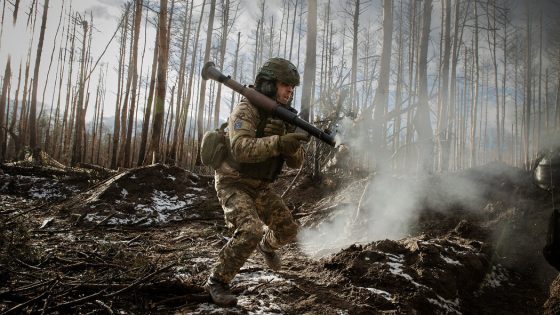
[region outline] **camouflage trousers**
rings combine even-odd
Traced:
[[[286,244],[295,240],[298,230],[298,226],[292,216],[290,211],[279,196],[270,190],[267,184],[263,184],[262,187],[254,188],[238,184],[216,184],[217,195],[224,212],[225,220],[228,226],[234,230],[233,235],[219,253],[218,260],[214,267],[211,276],[225,283],[229,283],[254,251],[261,240],[265,250],[275,250]]]

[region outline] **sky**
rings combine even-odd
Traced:
[[[57,89],[55,85],[56,68],[60,45],[65,38],[62,28],[67,17],[68,10],[71,6],[73,12],[77,12],[86,20],[90,21],[90,13],[93,17],[92,52],[93,63],[98,63],[90,79],[90,97],[94,98],[100,70],[108,68],[104,116],[113,116],[117,90],[117,72],[119,48],[118,38],[120,34],[112,39],[120,20],[126,0],[50,0],[40,71],[40,82],[38,91],[39,102],[45,88],[45,103],[50,104]],[[19,64],[22,64],[22,78],[25,71],[25,63],[30,52],[30,73],[33,73],[43,6],[43,0],[36,9],[37,18],[34,32],[29,31],[32,26],[27,24],[32,0],[21,0],[16,25],[12,24],[13,5],[7,2],[4,18],[4,27],[0,41],[0,68],[5,69],[6,61],[10,55],[13,82],[17,82]],[[241,53],[248,54],[244,59],[246,69],[250,68],[254,38],[251,37],[260,14],[260,9],[255,0],[239,0],[239,16],[229,38],[228,47],[234,46],[237,32],[241,32]],[[143,76],[148,74],[155,35],[155,28],[149,24],[146,35],[147,44],[144,57]],[[266,5],[268,18],[274,14],[276,24],[282,19],[282,0],[267,0]],[[292,60],[299,66],[302,75],[305,38],[303,38],[300,58]],[[141,25],[141,32],[139,47],[139,59],[144,49],[144,20]],[[251,75],[246,71],[238,80],[245,84],[252,83]],[[230,93],[226,92],[221,106],[229,106]],[[174,81],[174,72],[170,71],[168,82],[169,91]],[[373,12],[376,6],[371,4],[365,8],[380,18],[380,12]],[[195,15],[199,13],[201,0],[195,0]],[[232,74],[231,65],[226,64],[223,70],[225,74]],[[90,106],[86,117],[89,121],[93,116],[93,111]],[[204,44],[206,33],[204,30],[200,36],[201,45]],[[57,35],[57,28],[61,15],[63,11],[61,27]],[[219,13],[216,12],[215,26],[219,25]],[[74,64],[74,75],[78,70],[77,60]],[[50,59],[54,52],[54,61],[50,66]],[[208,4],[204,12],[207,20]],[[336,11],[337,1],[332,1]],[[32,39],[31,51],[28,50]],[[224,108],[221,113],[228,113]],[[11,90],[13,95],[16,87]],[[140,62],[137,69],[140,71]],[[82,33],[78,32],[78,38]]]
[[[96,0],[75,0],[70,4],[70,0],[50,0],[39,75],[41,79],[38,90],[39,102],[46,87],[45,103],[50,103],[54,89],[57,61],[61,40],[64,38],[61,25],[57,36],[57,27],[59,23],[61,11],[64,11],[62,22],[67,18],[66,14],[71,5],[73,11],[79,13],[86,20],[90,21],[90,11],[93,16],[93,26],[92,51],[94,60],[98,59],[104,48],[110,40],[118,24],[122,1]],[[25,70],[25,63],[28,58],[30,41],[32,32],[28,30],[27,25],[28,14],[30,10],[31,1],[21,0],[17,21],[15,26],[12,22],[13,9],[11,5],[6,6],[4,28],[0,42],[0,58],[1,68],[5,70],[6,60],[10,55],[12,71],[12,85],[17,84],[18,68],[22,63],[22,78]],[[30,61],[30,74],[33,72],[39,37],[39,32],[44,1],[40,1],[38,9]],[[114,63],[117,51],[115,47],[116,39],[99,62],[98,68],[107,62]],[[50,72],[48,71],[54,43],[57,43],[55,48],[53,61]],[[92,76],[93,82],[97,83],[98,70]],[[78,69],[75,63],[75,74]],[[12,90],[12,95],[15,90],[15,85]]]
[[[40,96],[46,86],[41,82],[47,82],[45,102],[49,103],[54,89],[56,66],[56,59],[59,53],[60,42],[63,38],[62,25],[57,36],[56,33],[61,11],[67,12],[71,5],[73,12],[78,12],[87,20],[93,15],[92,57],[95,63],[100,59],[89,84],[96,86],[100,69],[109,64],[109,72],[107,76],[106,113],[113,113],[115,100],[117,81],[116,67],[118,66],[119,33],[115,38],[111,39],[119,24],[125,0],[50,0],[40,71],[41,81],[38,92]],[[11,58],[12,75],[16,83],[19,64],[22,63],[24,72],[32,33],[27,27],[27,17],[30,10],[31,0],[21,0],[17,21],[15,25],[11,24],[13,10],[11,5],[6,5],[4,29],[0,41],[0,60],[1,68],[5,69],[7,58]],[[249,8],[241,13],[242,17],[238,19],[238,29],[251,29],[253,16],[259,16],[259,11],[251,0],[242,0],[240,7]],[[31,52],[30,73],[33,73],[43,6],[43,0],[37,12],[37,19]],[[147,31],[147,45],[145,55],[144,75],[146,75],[151,61],[151,54],[155,33],[154,27],[149,25]],[[47,81],[47,75],[54,42],[57,43],[54,59]],[[144,45],[144,22],[142,26],[139,47],[139,59]],[[273,7],[281,1],[268,1],[266,6]],[[200,36],[201,42],[205,40],[205,31]],[[89,110],[87,117],[91,118],[93,113]],[[95,89],[90,89],[90,93],[95,94]],[[106,46],[108,50],[101,56]],[[62,15],[63,23],[67,16]],[[199,5],[195,10],[201,11]],[[209,12],[206,6],[205,15]]]

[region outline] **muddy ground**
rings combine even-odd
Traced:
[[[503,165],[495,164],[461,172],[432,176],[427,179],[437,192],[448,182],[447,177],[469,179],[485,192],[473,207],[458,202],[442,203],[431,194],[416,204],[418,214],[408,235],[403,238],[366,240],[336,248],[327,242],[311,250],[304,244],[292,244],[282,250],[284,266],[280,272],[269,271],[257,252],[252,256],[232,283],[233,290],[239,297],[238,306],[225,309],[215,306],[202,288],[217,253],[232,234],[225,226],[214,190],[212,177],[194,174],[179,168],[157,165],[115,173],[53,171],[26,165],[3,165],[0,182],[0,313],[10,313],[207,314],[547,314],[554,314],[559,308],[559,280],[551,286],[558,273],[542,257],[549,215],[553,208],[551,194],[534,186],[530,173]],[[351,178],[332,175],[315,182],[306,175],[293,172],[281,177],[274,187],[281,195],[289,187],[285,201],[305,230],[335,220],[344,209],[355,207],[367,192],[367,183],[376,178]],[[368,225],[356,220],[348,228],[354,234],[364,232]]]

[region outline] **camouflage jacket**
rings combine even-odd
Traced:
[[[257,138],[257,129],[261,120],[261,115],[258,109],[249,103],[247,99],[243,99],[234,108],[228,120],[228,133],[230,144],[232,157],[239,163],[258,163],[280,155],[279,148],[279,140],[280,136],[276,135]],[[253,187],[261,186],[265,181],[257,179],[249,178],[240,173],[227,159],[216,171],[215,174],[216,184],[243,183]],[[287,166],[293,168],[299,168],[303,162],[304,154],[302,146],[294,155],[284,157]]]

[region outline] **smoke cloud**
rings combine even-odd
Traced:
[[[337,143],[344,143],[352,154],[361,155],[367,154],[372,157],[369,161],[376,171],[363,183],[354,183],[362,187],[355,188],[353,193],[343,197],[349,201],[343,206],[339,206],[324,220],[315,226],[303,228],[299,234],[299,244],[306,254],[312,256],[320,256],[334,252],[355,243],[367,243],[378,240],[387,239],[395,240],[409,236],[416,224],[422,211],[427,208],[437,211],[449,211],[449,209],[482,209],[484,198],[489,188],[464,175],[453,173],[436,176],[417,171],[401,175],[395,173],[390,166],[390,159],[376,152],[367,152],[371,147],[364,137],[355,136],[368,133],[360,129],[348,119],[340,122]],[[352,162],[349,157],[345,163]],[[355,191],[362,191],[361,195]]]
[[[421,211],[427,208],[438,211],[447,211],[451,209],[481,209],[483,205],[484,195],[487,191],[472,180],[459,176],[444,176],[435,178],[424,174],[413,176],[400,176],[387,172],[378,172],[365,183],[361,197],[353,203],[334,211],[326,220],[313,227],[303,228],[299,235],[299,242],[305,253],[310,256],[319,256],[337,251],[352,244],[359,243],[367,243],[378,240],[387,239],[397,240],[409,236],[413,227],[417,224]]]

